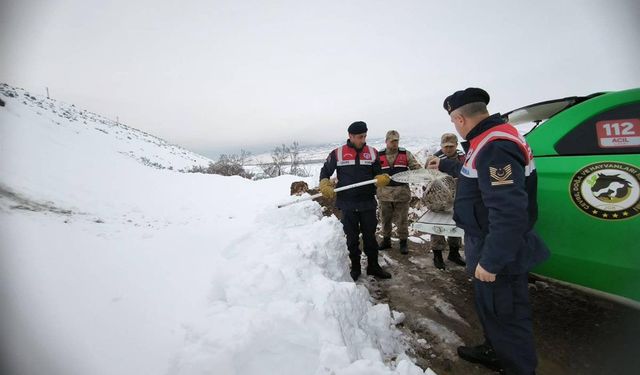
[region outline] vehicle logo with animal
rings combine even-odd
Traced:
[[[640,169],[632,165],[616,162],[602,162],[587,165],[574,174],[570,184],[570,194],[577,207],[587,214],[604,220],[618,220],[631,218],[640,212]]]

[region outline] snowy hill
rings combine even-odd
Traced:
[[[382,304],[374,305],[366,288],[350,281],[346,246],[340,223],[334,217],[323,217],[318,203],[308,201],[277,210],[277,204],[287,200],[292,176],[257,181],[214,175],[177,173],[181,169],[209,160],[147,134],[57,101],[36,97],[7,85],[0,85],[0,96],[7,104],[0,109],[0,327],[2,334],[2,374],[332,374],[424,374],[404,353],[403,339],[395,326],[403,317]]]
[[[187,169],[195,165],[207,165],[211,160],[184,149],[178,146],[169,144],[165,141],[152,135],[117,122],[97,114],[77,108],[72,103],[71,105],[44,97],[32,95],[24,90],[0,82],[0,94],[8,105],[2,109],[19,117],[27,116],[36,119],[35,115],[40,117],[38,121],[63,128],[65,132],[72,132],[78,135],[77,141],[90,142],[96,147],[95,152],[105,151],[109,152],[114,151],[145,164],[162,169]],[[20,113],[12,111],[21,103]]]

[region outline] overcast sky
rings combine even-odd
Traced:
[[[346,126],[359,119],[369,123],[369,137],[381,137],[390,128],[398,129],[402,136],[435,136],[452,129],[441,102],[451,92],[471,86],[484,87],[491,95],[490,111],[501,112],[542,100],[640,86],[640,2],[633,0],[564,1],[560,0],[519,1],[335,0],[194,1],[132,0],[1,0],[0,5],[0,81],[43,95],[47,86],[52,97],[104,115],[207,155],[244,149],[269,148],[283,142],[309,144],[346,139]]]

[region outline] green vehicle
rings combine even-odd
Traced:
[[[553,252],[549,260],[534,270],[536,274],[582,287],[619,301],[640,307],[640,166],[640,88],[630,90],[595,94],[584,97],[571,97],[534,104],[506,113],[509,122],[522,130],[528,130],[525,136],[533,151],[538,175],[538,194],[539,216],[536,229]]]
[[[551,258],[532,271],[536,275],[562,282],[640,309],[640,88],[617,92],[598,93],[582,97],[570,97],[533,104],[504,114],[505,120],[519,128],[532,148],[538,177],[538,199],[539,213],[536,229],[551,250]],[[427,212],[411,226],[420,232],[459,237],[463,236],[463,231],[452,221],[452,212]]]

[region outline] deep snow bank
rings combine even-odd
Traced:
[[[191,165],[194,160],[160,142],[148,142],[134,137],[121,127],[116,138],[98,130],[100,122],[81,122],[38,110],[20,96],[3,96],[8,105],[0,109],[0,303],[3,373],[105,374],[423,374],[406,358],[392,314],[386,305],[373,305],[366,289],[349,281],[347,253],[340,224],[335,218],[323,218],[317,204],[309,201],[277,210],[276,204],[286,200],[292,176],[254,182],[240,178],[178,173],[178,165]],[[174,170],[151,167],[140,162],[141,155],[153,156]]]

